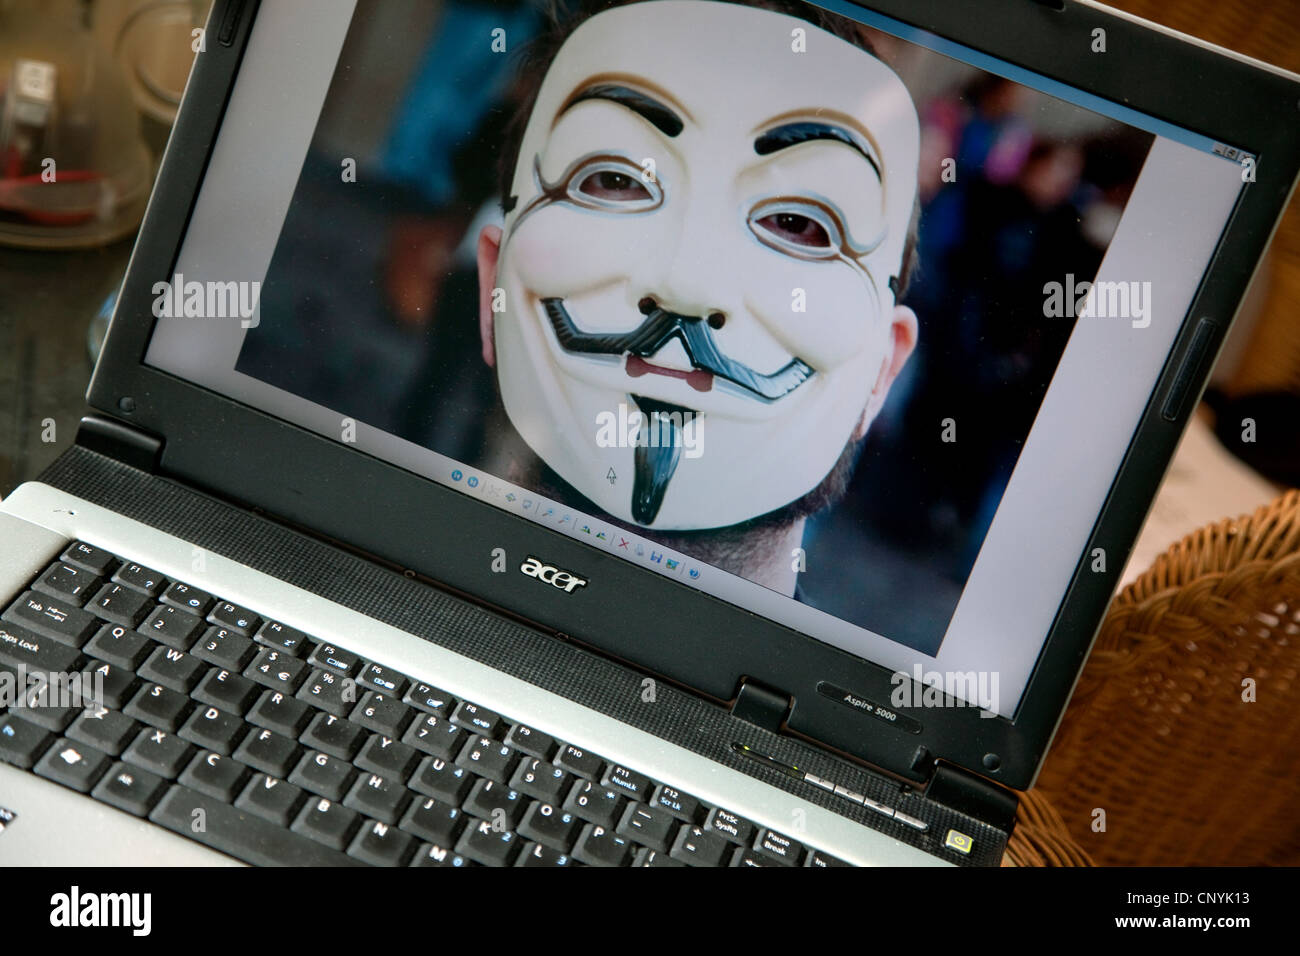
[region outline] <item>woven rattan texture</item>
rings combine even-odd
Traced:
[[[44,482],[445,647],[628,723],[912,845],[933,850],[951,826],[973,836],[975,848],[969,858],[941,850],[946,858],[963,865],[998,866],[1006,836],[979,821],[928,802],[916,791],[901,792],[898,783],[785,737],[772,734],[732,717],[725,709],[661,682],[653,705],[642,702],[642,674],[255,515],[168,481],[127,467],[101,455],[74,446],[40,476]],[[924,834],[737,756],[730,748],[731,741],[741,741],[929,822],[930,830]]]
[[[1300,490],[1293,490],[1251,515],[1220,521],[1177,542],[1117,597],[1108,614],[1036,786],[1059,811],[1072,836],[1098,864],[1147,865],[1300,864],[1300,560]],[[1092,829],[1098,808],[1105,813],[1105,832]]]

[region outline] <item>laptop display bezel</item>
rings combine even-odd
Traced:
[[[940,0],[872,0],[863,6],[1180,126],[1249,149],[1261,158],[1254,182],[1244,190],[1147,405],[1060,607],[1014,718],[983,718],[971,707],[918,708],[904,713],[921,726],[914,734],[818,692],[818,684],[831,683],[864,699],[889,702],[892,672],[678,582],[146,365],[142,361],[154,326],[152,285],[170,277],[256,13],[256,0],[246,2],[233,35],[217,37],[236,4],[218,0],[211,15],[206,50],[198,57],[127,274],[107,341],[87,397],[92,408],[164,439],[160,470],[171,477],[345,544],[719,701],[732,700],[742,679],[753,680],[793,698],[786,729],[904,777],[921,781],[936,757],[1019,789],[1031,785],[1149,506],[1300,169],[1300,84],[1298,78],[1254,66],[1090,5],[1070,3],[1060,12],[1030,0],[987,0],[955,4]],[[1214,321],[1190,390],[1171,422],[1161,412],[1203,316]],[[514,570],[529,555],[582,575],[588,585],[573,592],[547,587]],[[1087,558],[1096,547],[1106,548],[1107,571],[1094,573]],[[1097,55],[1090,41],[1096,28],[1106,29],[1109,53]],[[511,559],[506,574],[494,569],[494,548]]]

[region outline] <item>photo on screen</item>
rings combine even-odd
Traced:
[[[935,655],[1076,321],[1072,292],[1095,277],[1153,141],[1153,135],[799,0],[572,0],[560,3],[360,0],[261,292],[261,321],[245,336],[238,371],[910,647]]]

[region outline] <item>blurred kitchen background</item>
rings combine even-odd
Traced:
[[[90,372],[194,55],[194,31],[204,24],[212,0],[0,0],[0,495],[35,476],[72,442]],[[1280,487],[1300,484],[1300,207],[1293,201],[1214,375],[1212,387],[1168,477],[1133,561],[1129,577],[1175,537],[1215,518],[1248,510],[1271,499]],[[1300,73],[1300,0],[1113,0],[1114,7]],[[410,9],[412,24],[430,26],[444,5],[433,0],[385,0]],[[1255,419],[1255,442],[1242,442],[1242,419]],[[47,182],[51,158],[57,171],[56,183]],[[1283,121],[1300,122],[1300,111]]]

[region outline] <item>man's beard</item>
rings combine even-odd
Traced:
[[[525,458],[516,459],[507,480],[622,529],[636,534],[709,565],[750,579],[769,564],[775,550],[782,547],[792,526],[798,521],[832,508],[844,498],[864,442],[850,438],[833,467],[816,487],[791,503],[762,515],[726,527],[688,531],[662,531],[624,522],[607,514],[564,480],[529,449]]]

